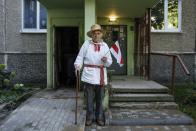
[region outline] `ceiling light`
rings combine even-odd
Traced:
[[[113,22],[116,21],[117,17],[116,19],[116,16],[110,16],[109,19],[109,21]]]

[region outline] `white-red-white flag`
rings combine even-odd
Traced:
[[[119,43],[117,40],[114,44],[113,43],[110,49],[111,52],[115,58],[116,58],[117,62],[120,66],[121,68],[124,64],[124,63],[120,48]]]

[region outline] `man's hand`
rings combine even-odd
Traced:
[[[105,64],[107,61],[107,57],[102,57],[101,59]]]
[[[81,72],[80,71],[80,66],[79,65],[75,65],[75,74],[77,77],[77,71]]]
[[[75,65],[75,70],[80,70],[80,66],[79,65]]]

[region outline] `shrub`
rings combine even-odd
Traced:
[[[0,88],[3,89],[9,89],[13,87],[12,80],[16,75],[16,73],[14,72],[8,71],[10,70],[5,69],[5,65],[4,64],[0,64]]]

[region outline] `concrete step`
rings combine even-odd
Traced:
[[[111,102],[110,104],[110,108],[115,109],[113,108],[122,109],[177,109],[178,105],[174,102]]]
[[[157,93],[161,93],[164,94],[162,93],[167,94],[169,92],[168,88],[137,88],[131,87],[133,88],[129,88],[123,87],[125,88],[117,88],[113,87],[112,89],[113,93],[155,93],[153,94]]]
[[[149,81],[143,80],[137,78],[133,78],[131,79],[113,80],[111,83],[112,88],[113,92],[118,93],[168,93],[168,87],[166,87],[157,83],[153,81]]]
[[[111,110],[110,111],[110,117],[109,124],[113,126],[122,125],[132,126],[141,125],[149,125],[147,126],[154,125],[189,125],[193,124],[193,119],[189,117],[183,113],[177,110],[151,110],[147,109],[139,110],[121,109],[122,110],[117,109],[113,109]]]
[[[119,101],[124,102],[173,102],[174,100],[173,96],[168,94],[112,94],[114,95],[110,96],[109,100],[111,101],[109,102],[121,102]]]
[[[91,126],[86,126],[85,129],[85,131],[196,131],[196,125],[168,125],[170,126],[166,125],[159,126],[161,125],[144,126],[99,126],[95,124]]]

